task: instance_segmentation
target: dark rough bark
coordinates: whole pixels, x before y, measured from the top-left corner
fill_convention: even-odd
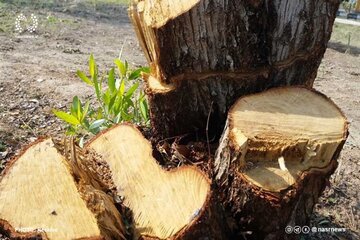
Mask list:
[[[276,65],[279,61],[284,61],[298,55],[308,55],[315,51],[320,53],[317,58],[321,59],[330,36],[333,23],[339,3],[339,0],[264,0],[242,1],[199,0],[197,4],[189,10],[161,24],[144,20],[144,16],[148,16],[155,13],[166,16],[156,3],[152,4],[147,1],[139,1],[144,3],[143,7],[139,8],[131,13],[138,19],[138,29],[142,35],[140,39],[145,47],[145,51],[149,57],[150,62],[156,70],[153,74],[161,80],[168,83],[179,74],[188,73],[200,73],[226,71],[235,72],[245,70],[256,70],[260,67]]]
[[[204,210],[199,213],[199,217],[194,220],[191,225],[180,232],[176,235],[175,239],[188,240],[192,240],[196,239],[203,240],[225,240],[229,239],[230,235],[230,231],[227,224],[225,217],[224,211],[219,203],[219,199],[213,191],[212,194],[205,205]]]
[[[209,136],[220,136],[223,130],[227,115],[228,110],[239,97],[249,94],[263,91],[270,88],[279,86],[304,85],[311,87],[316,76],[317,70],[321,61],[316,54],[310,58],[305,58],[299,57],[291,61],[279,63],[276,67],[259,69],[257,73],[249,72],[213,74],[194,74],[184,75],[171,86],[172,90],[163,92],[153,88],[148,83],[147,92],[149,102],[152,126],[155,133],[158,137],[163,138],[190,133],[194,133],[200,136],[205,136],[206,132],[207,119],[210,113],[209,130]]]
[[[159,10],[157,4],[152,5],[147,1],[141,1],[131,8],[130,14],[146,56],[152,68],[151,75],[163,83],[172,85],[173,90],[165,93],[148,87],[152,125],[158,137],[163,138],[189,133],[205,135],[208,115],[213,102],[209,128],[212,136],[220,134],[226,119],[226,114],[229,108],[239,96],[262,91],[272,87],[290,85],[303,85],[311,87],[327,45],[339,3],[339,0],[277,0],[273,1],[265,0],[241,1],[201,0],[189,10],[161,24],[144,19],[152,13]]]
[[[223,125],[228,108],[234,101],[235,97],[244,93],[253,92],[265,89],[266,82],[265,77],[261,76],[254,79],[245,77],[241,83],[243,84],[238,84],[238,80],[232,79],[225,76],[223,77],[215,76],[200,80],[184,80],[179,82],[179,86],[174,89],[167,92],[158,92],[150,87],[146,88],[149,101],[151,122],[153,127],[154,133],[157,137],[164,138],[171,136],[175,136],[183,134],[193,133],[204,136],[207,123],[207,118],[210,113],[209,130],[209,136],[220,133]],[[215,88],[212,86],[218,86]]]

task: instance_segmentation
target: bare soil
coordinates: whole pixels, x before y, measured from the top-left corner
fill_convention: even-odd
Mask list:
[[[100,71],[108,70],[123,47],[122,59],[127,59],[132,66],[146,65],[145,60],[127,16],[126,7],[118,4],[108,4],[100,5],[95,8],[78,4],[66,6],[32,8],[28,6],[20,9],[27,17],[32,13],[38,17],[39,25],[35,33],[17,34],[14,29],[15,18],[20,12],[17,7],[0,2],[0,72],[0,172],[9,159],[18,153],[20,148],[42,135],[58,135],[64,133],[64,124],[54,117],[51,111],[54,108],[64,110],[75,94],[83,98],[91,96],[91,91],[75,74],[76,70],[88,71],[87,63],[90,53],[93,53],[99,65]],[[310,227],[332,227],[347,228],[345,233],[314,233],[303,235],[303,239],[360,239],[360,159],[360,56],[343,53],[345,47],[338,43],[328,45],[336,49],[328,49],[318,72],[314,87],[328,96],[344,111],[350,123],[350,134],[341,155],[338,168],[316,208]]]

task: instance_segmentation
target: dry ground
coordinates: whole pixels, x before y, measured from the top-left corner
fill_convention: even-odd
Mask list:
[[[51,108],[64,108],[71,100],[74,95],[87,96],[92,92],[75,75],[76,69],[87,71],[87,58],[93,52],[103,72],[112,65],[113,59],[119,55],[120,49],[124,46],[123,57],[133,65],[144,65],[145,61],[127,17],[126,8],[115,1],[108,1],[103,4],[94,5],[77,1],[69,1],[73,4],[53,4],[37,6],[31,8],[15,1],[11,4],[0,1],[0,172],[10,157],[16,155],[20,148],[40,135],[63,133],[63,125],[51,113]],[[360,185],[360,68],[359,45],[347,46],[344,42],[346,32],[336,32],[319,70],[315,88],[326,94],[338,104],[348,117],[350,124],[350,135],[342,153],[339,166],[331,181],[331,185],[317,205],[312,221],[312,226],[323,227],[331,226],[347,228],[346,234],[319,233],[303,236],[303,239],[360,239],[360,193],[359,189]],[[14,31],[14,23],[16,16],[21,12],[28,16],[33,12],[39,19],[38,31],[34,34],[17,35]],[[349,48],[351,54],[343,54]],[[354,30],[359,32],[360,27]]]

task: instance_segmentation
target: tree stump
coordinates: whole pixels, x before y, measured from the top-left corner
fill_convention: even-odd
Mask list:
[[[87,175],[80,166],[74,167],[76,163],[70,163],[57,151],[52,140],[48,138],[34,143],[17,158],[10,163],[0,180],[0,233],[4,233],[12,239],[59,239],[63,240],[84,239],[125,239],[125,230],[122,219],[113,202],[106,194],[90,185],[86,180],[80,177]]]
[[[186,133],[197,133],[205,136],[207,120],[210,113],[210,126],[214,134],[221,133],[221,129],[225,122],[228,110],[239,97],[251,93],[259,92],[272,87],[291,85],[303,85],[311,87],[328,42],[338,6],[340,1],[316,0],[308,1],[264,0],[247,1],[193,0],[181,0],[173,2],[162,0],[134,1],[129,12],[139,39],[152,70],[147,84],[152,124],[156,134],[161,137],[170,137]],[[160,90],[157,86],[162,86]]]
[[[292,239],[295,237],[285,234],[285,226],[303,226],[307,224],[314,205],[327,184],[329,178],[336,168],[339,154],[347,137],[348,127],[346,119],[337,106],[325,96],[313,90],[297,87],[285,87],[270,90],[241,98],[233,105],[228,114],[228,119],[216,156],[215,164],[217,173],[216,179],[223,191],[222,198],[226,207],[235,218],[243,231],[252,231],[254,239]]]
[[[129,125],[118,125],[104,132],[91,141],[87,147],[100,154],[110,167],[113,181],[117,188],[118,195],[124,198],[124,205],[132,210],[134,226],[134,239],[227,239],[227,228],[224,222],[221,209],[211,189],[209,179],[202,173],[194,167],[189,166],[167,171],[160,167],[152,156],[152,148],[150,144],[137,129]]]

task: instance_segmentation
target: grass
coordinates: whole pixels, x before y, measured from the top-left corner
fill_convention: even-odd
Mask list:
[[[67,1],[65,2],[61,0],[0,0],[0,6],[4,4],[5,3],[13,5],[17,7],[22,7],[43,8],[49,8],[63,6],[67,4],[71,4],[75,2],[74,0]],[[127,4],[131,1],[129,0],[81,0],[80,2],[87,4],[95,5],[100,4]]]
[[[20,9],[23,7],[28,7],[37,9],[42,8],[46,8],[51,9],[55,7],[63,6],[74,3],[76,0],[70,0],[66,1],[60,0],[0,0],[0,32],[10,32],[13,28],[14,21],[14,17],[8,13],[9,12],[4,9],[10,6]],[[360,27],[358,26],[348,25],[340,23],[334,23],[333,31],[331,41],[337,43],[339,43],[344,46],[348,46],[349,36],[350,34],[350,46],[353,47],[360,48]],[[80,0],[79,2],[87,6],[94,7],[94,9],[101,8],[100,6],[109,5],[127,5],[132,0]],[[54,24],[59,22],[58,19],[47,19],[47,24]]]
[[[6,5],[4,3],[0,2],[0,33],[4,32],[6,33],[11,32],[14,28],[14,23],[15,19],[13,15],[14,14],[9,13],[6,9]]]
[[[348,45],[349,37],[349,33],[350,35],[350,46],[360,48],[360,26],[356,26],[339,23],[334,23],[333,31],[332,36],[330,41],[340,43],[347,46]]]
[[[128,5],[131,0],[73,0],[66,0],[68,1],[60,0],[0,0],[0,33],[5,33],[9,34],[14,33],[14,24],[17,14],[24,11],[28,13],[29,11],[36,10],[46,9],[50,12],[56,9],[65,9],[70,6],[76,5],[76,9],[86,11],[90,9],[92,10],[89,12],[98,11],[106,14],[108,10],[107,6],[111,6]],[[55,28],[60,24],[74,24],[66,19],[59,19],[58,17],[50,15],[46,18],[40,16],[41,14],[37,17],[39,17],[40,25],[44,25],[49,31]]]
[[[107,6],[112,6],[121,5],[128,6],[131,0],[82,0],[81,3],[85,5],[92,6],[96,11],[98,8],[102,9],[102,7]]]
[[[61,3],[60,2],[59,0],[37,0],[39,1],[31,0],[0,0],[1,3],[6,3],[7,5],[11,5],[18,8],[25,7],[31,7],[36,9],[41,8],[45,8],[50,7],[57,6]]]
[[[0,2],[0,33],[13,34],[15,33],[14,29],[15,19],[16,17],[19,13],[13,10],[11,10],[11,6],[5,4]],[[59,24],[70,26],[74,26],[75,24],[74,20],[64,18],[64,19],[58,17],[54,15],[48,14],[50,15],[46,16],[39,14],[41,15],[37,15],[39,22],[39,29],[48,31],[52,31],[56,30],[59,26]],[[29,17],[30,13],[29,12],[25,12],[25,17]]]
[[[93,3],[96,2],[98,4],[129,4],[130,2],[130,0],[86,0],[84,1]]]

